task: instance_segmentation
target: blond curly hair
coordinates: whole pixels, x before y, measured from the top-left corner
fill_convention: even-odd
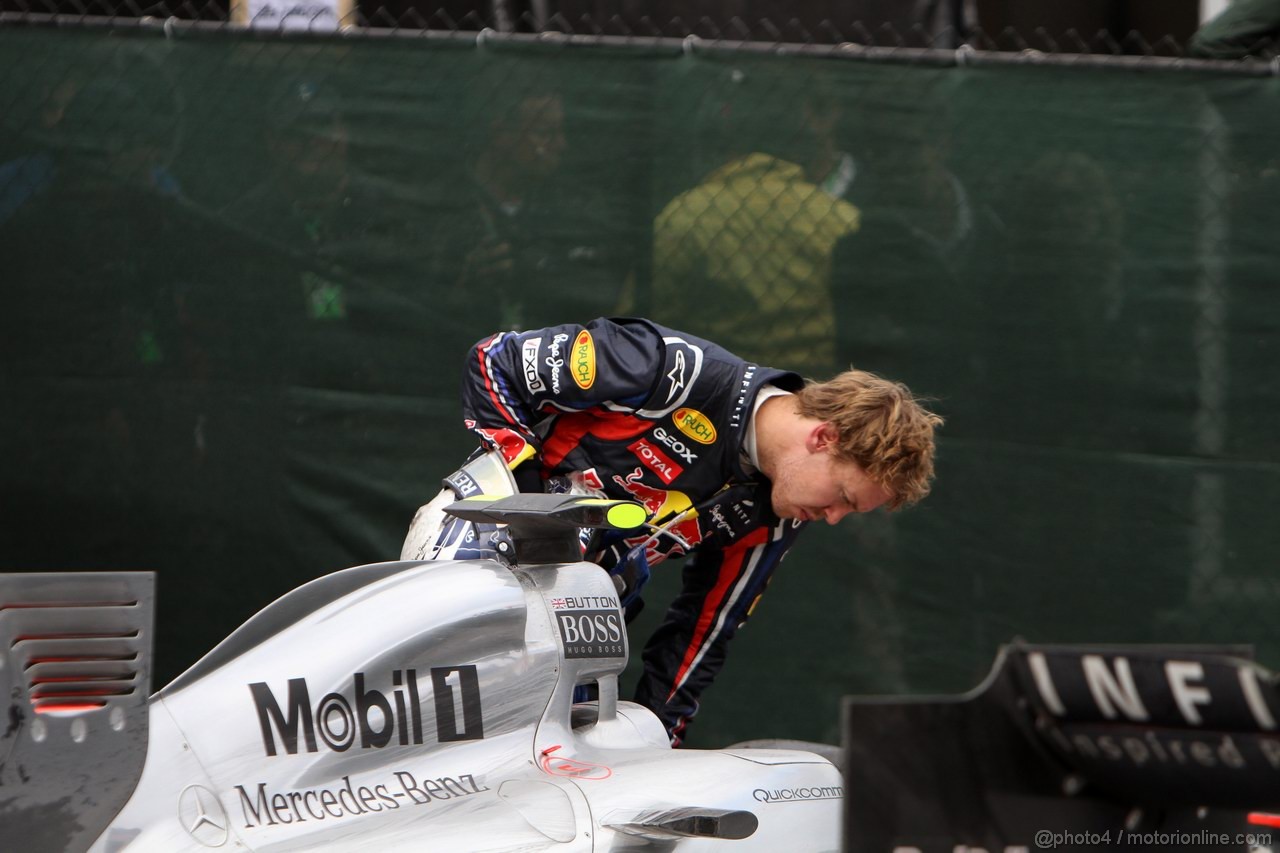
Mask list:
[[[944,419],[925,408],[906,386],[862,370],[850,369],[824,382],[810,382],[796,394],[798,414],[832,424],[839,435],[833,451],[837,457],[855,463],[874,481],[893,495],[886,505],[891,510],[917,503],[929,493],[934,471],[934,430],[942,425]]]

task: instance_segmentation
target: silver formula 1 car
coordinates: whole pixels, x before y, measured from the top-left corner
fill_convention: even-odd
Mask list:
[[[618,699],[617,679],[627,660],[628,642],[615,584],[600,567],[580,561],[579,528],[635,525],[644,513],[634,504],[576,496],[539,495],[462,501],[449,510],[477,524],[505,525],[508,559],[385,563],[344,570],[309,582],[259,612],[175,681],[148,699],[153,576],[143,573],[0,575],[0,683],[8,702],[0,750],[0,847],[24,851],[343,850],[509,851],[688,850],[828,851],[839,847],[842,780],[835,766],[813,753],[768,749],[671,750],[662,724],[647,708]],[[575,687],[597,685],[599,701],[574,704]]]

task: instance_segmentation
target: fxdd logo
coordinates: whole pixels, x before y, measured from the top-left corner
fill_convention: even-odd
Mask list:
[[[266,755],[277,756],[277,734],[287,754],[297,754],[300,733],[306,752],[318,752],[317,732],[323,745],[336,752],[344,752],[358,744],[360,749],[383,748],[394,740],[401,745],[424,743],[417,670],[393,670],[391,695],[367,687],[365,673],[355,673],[350,691],[328,693],[313,706],[306,678],[290,678],[284,709],[265,681],[249,684],[258,716]],[[436,716],[436,738],[439,743],[483,739],[482,707],[476,666],[468,665],[455,667],[434,667],[430,671]],[[460,702],[462,725],[459,729],[457,708]]]
[[[545,391],[546,387],[539,373],[537,361],[542,341],[542,337],[532,337],[522,343],[522,368],[526,385],[530,393],[539,393]]]

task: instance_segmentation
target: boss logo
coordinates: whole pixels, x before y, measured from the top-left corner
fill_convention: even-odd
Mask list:
[[[588,610],[555,613],[556,618],[565,647],[565,658],[621,657],[625,655],[624,634],[620,613],[616,610]]]

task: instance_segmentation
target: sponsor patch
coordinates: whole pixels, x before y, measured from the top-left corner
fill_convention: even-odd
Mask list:
[[[665,454],[643,438],[641,438],[629,445],[628,449],[636,455],[644,465],[656,474],[665,484],[669,485],[685,470]]]
[[[653,524],[662,524],[693,506],[685,493],[675,490],[664,490],[648,486],[642,482],[643,468],[637,467],[625,477],[614,475],[612,480],[644,506]],[[656,537],[645,534],[624,540],[628,547],[633,547],[642,543],[646,544],[646,558],[654,566],[666,556],[678,556],[686,552],[686,548],[672,542],[673,537]],[[669,532],[691,548],[701,542],[702,534],[696,515],[669,527]]]
[[[524,438],[514,431],[503,428],[495,429],[486,429],[475,426],[475,422],[467,419],[467,426],[483,438],[489,446],[499,450],[510,469],[514,469],[528,459],[535,455],[536,451]]]
[[[530,393],[540,393],[547,389],[538,371],[538,354],[541,347],[542,337],[534,337],[524,341],[522,345],[522,369],[526,385]]]
[[[757,366],[748,364],[745,370],[739,388],[739,393],[729,420],[730,425],[735,428],[741,426],[743,417],[747,407],[749,393]]]
[[[666,375],[670,384],[665,403],[669,404],[679,391],[684,390],[685,384],[685,376],[686,362],[685,355],[683,350],[677,350],[675,354],[674,365],[672,371]]]
[[[403,745],[424,743],[423,718],[416,669],[392,670],[390,695],[370,687],[365,673],[355,673],[349,691],[327,693],[314,704],[306,678],[288,678],[284,707],[265,681],[248,684],[257,714],[266,756],[277,756],[280,747],[289,755],[318,752],[321,744],[334,752],[385,747],[393,742]],[[482,703],[476,666],[432,667],[430,673],[434,701],[437,743],[483,739]],[[463,712],[460,721],[454,712],[459,701]]]
[[[587,488],[603,492],[604,484],[596,468],[593,467],[579,473],[581,485]]]
[[[673,415],[674,423],[679,430],[697,442],[707,445],[713,444],[717,438],[717,433],[709,418],[695,409],[684,407],[677,410]]]
[[[829,786],[827,787],[811,787],[776,789],[772,790],[756,788],[752,793],[753,799],[762,803],[781,803],[820,800],[840,800],[843,796],[843,786]]]
[[[586,609],[617,608],[621,606],[616,598],[606,596],[571,596],[563,598],[551,598],[553,608],[560,609]]]
[[[697,461],[697,454],[692,451],[687,445],[661,427],[657,427],[653,432],[653,436],[656,440],[669,448],[679,456],[686,462],[691,464]]]
[[[551,374],[552,391],[556,394],[560,394],[560,374],[565,362],[561,355],[561,345],[569,340],[569,336],[565,334],[556,334],[552,339],[549,349],[549,355],[543,362],[550,368]]]
[[[596,362],[594,342],[589,332],[584,329],[578,334],[573,343],[571,354],[571,374],[576,384],[583,390],[590,389],[594,383],[596,372]]]
[[[466,471],[460,470],[454,472],[444,479],[444,485],[452,490],[458,498],[463,498],[483,494],[482,489],[476,480]]]
[[[561,611],[554,613],[564,645],[566,659],[623,657],[626,653],[622,620],[619,609],[603,610],[585,610]]]
[[[472,796],[490,790],[471,774],[420,779],[410,771],[393,771],[393,777],[361,779],[368,784],[355,784],[349,775],[343,776],[341,782],[324,787],[293,789],[270,789],[264,781],[254,786],[236,785],[245,829],[315,821],[333,820]]]
[[[198,784],[190,784],[179,795],[178,815],[180,823],[194,840],[207,847],[220,847],[227,841],[229,823],[224,809],[218,797],[213,791]]]

